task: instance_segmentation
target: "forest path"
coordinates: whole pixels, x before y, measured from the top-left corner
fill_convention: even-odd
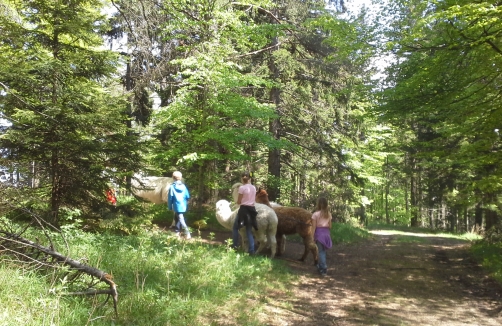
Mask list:
[[[354,245],[335,245],[327,253],[328,276],[320,277],[310,254],[305,263],[297,261],[303,251],[303,243],[288,240],[285,254],[277,259],[283,259],[300,278],[291,290],[291,294],[271,293],[262,319],[265,325],[275,326],[310,325],[322,326],[327,325],[444,325],[448,326],[467,325],[502,325],[502,286],[487,276],[486,272],[468,255],[469,242],[440,236],[402,232],[398,234],[387,231],[373,231],[373,239]],[[216,232],[215,242],[223,241],[229,237],[229,232]],[[209,238],[202,233],[202,238]]]

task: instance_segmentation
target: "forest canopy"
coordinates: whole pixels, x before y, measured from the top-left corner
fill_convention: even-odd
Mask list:
[[[127,193],[134,175],[168,176],[179,169],[193,192],[195,212],[221,198],[229,198],[229,189],[243,169],[253,171],[255,185],[266,188],[272,201],[312,209],[320,194],[329,198],[334,214],[340,220],[361,223],[379,222],[455,230],[489,229],[499,224],[501,179],[500,163],[501,79],[501,7],[498,1],[432,1],[410,0],[372,2],[359,11],[350,11],[352,1],[333,1],[328,7],[324,1],[146,1],[136,0],[92,1],[4,0],[0,2],[0,90],[0,111],[5,122],[0,131],[1,165],[6,177],[2,184],[2,212],[28,208],[58,225],[69,219],[69,212],[78,210],[85,219],[95,217],[108,205],[104,193],[111,187]],[[375,59],[384,57],[390,62],[379,80]]]

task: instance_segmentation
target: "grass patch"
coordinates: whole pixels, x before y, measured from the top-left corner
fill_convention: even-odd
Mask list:
[[[265,293],[281,291],[287,296],[287,286],[294,278],[284,263],[259,256],[250,256],[231,250],[225,246],[212,246],[199,241],[184,242],[168,234],[152,231],[138,235],[124,236],[112,234],[91,234],[68,228],[66,238],[71,249],[71,258],[88,260],[88,264],[112,274],[119,291],[119,317],[115,318],[111,301],[102,307],[104,296],[97,299],[64,296],[69,286],[61,275],[45,275],[39,272],[24,270],[6,260],[0,260],[0,325],[210,325],[227,324],[231,320],[237,325],[260,325],[259,312],[267,302]],[[55,235],[57,247],[62,253],[63,241]]]
[[[373,236],[366,230],[362,228],[356,227],[349,224],[333,223],[331,231],[331,235],[333,243],[336,244],[344,243],[346,244],[351,243],[355,243],[369,239]]]
[[[484,241],[480,241],[471,246],[470,250],[476,260],[481,263],[498,282],[502,284],[502,243],[489,243]]]

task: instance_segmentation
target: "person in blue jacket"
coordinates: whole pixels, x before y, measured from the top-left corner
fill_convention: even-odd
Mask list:
[[[178,237],[182,228],[185,233],[186,239],[190,239],[191,237],[190,233],[185,220],[184,214],[186,213],[188,204],[188,200],[190,196],[188,189],[185,184],[181,181],[182,177],[182,173],[178,171],[175,171],[172,176],[174,182],[170,185],[168,195],[168,209],[174,211],[175,214],[174,219],[175,223],[175,227],[174,231]]]

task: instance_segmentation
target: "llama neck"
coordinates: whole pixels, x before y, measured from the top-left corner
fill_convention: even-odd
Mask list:
[[[239,196],[238,192],[239,188],[242,184],[243,183],[235,183],[232,187],[232,196],[234,203],[236,203],[238,199],[238,194]]]
[[[230,207],[222,209],[216,213],[216,217],[219,223],[224,227],[228,229],[232,229],[233,225],[233,219],[231,218],[232,214],[232,212],[230,209]]]
[[[270,207],[272,207],[270,203],[267,195],[265,195],[259,194],[261,195],[256,196],[256,202],[259,203],[266,205]]]

